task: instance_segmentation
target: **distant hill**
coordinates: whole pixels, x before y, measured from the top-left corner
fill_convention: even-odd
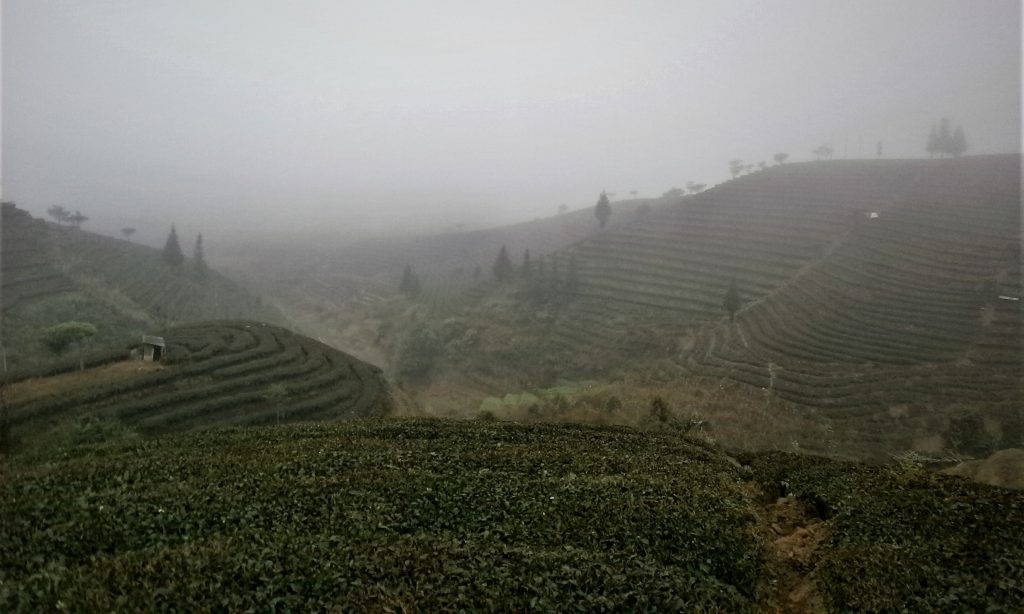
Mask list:
[[[673,362],[681,372],[741,381],[800,403],[844,410],[859,407],[908,411],[904,404],[1018,399],[1021,391],[1020,155],[931,160],[832,161],[777,166],[736,179],[585,239],[545,257],[544,273],[508,286],[483,288],[470,309],[453,310],[439,335],[461,344],[441,353],[448,373],[468,373],[499,390],[507,380],[525,383],[641,369],[655,359]],[[733,282],[743,304],[732,323],[723,311],[723,298]]]
[[[8,368],[16,370],[53,362],[40,343],[42,329],[67,320],[87,321],[97,326],[99,332],[88,344],[93,350],[113,345],[122,346],[125,338],[135,339],[142,332],[179,322],[225,318],[250,318],[281,323],[283,317],[277,310],[223,275],[211,270],[205,279],[197,279],[191,272],[191,262],[187,261],[181,270],[174,270],[164,264],[159,250],[73,228],[60,226],[37,219],[7,202],[2,208],[2,235],[0,245],[2,336]]]
[[[379,369],[316,341],[266,323],[243,321],[218,321],[175,326],[165,332],[166,356],[160,363],[127,362],[14,385],[7,391],[13,436],[20,438],[30,437],[78,415],[114,419],[117,424],[147,433],[187,430],[201,426],[251,425],[383,415],[391,409],[391,395]]]
[[[421,303],[443,310],[477,300],[491,288],[492,266],[503,244],[517,267],[522,261],[524,250],[529,249],[534,259],[602,232],[592,206],[547,218],[497,228],[414,237],[391,237],[335,246],[311,245],[298,241],[290,244],[262,245],[258,251],[247,247],[229,256],[229,272],[257,291],[284,312],[290,324],[302,332],[320,339],[382,366],[387,356],[376,346],[380,309],[396,296],[404,267],[410,264],[422,283]],[[630,224],[642,210],[679,201],[676,197],[612,202],[613,211],[604,232]]]
[[[603,232],[590,207],[523,223],[487,229],[420,236],[382,238],[330,247],[297,244],[261,247],[258,253],[236,254],[231,271],[287,307],[291,306],[308,307],[311,300],[336,305],[367,292],[374,294],[395,294],[405,265],[410,265],[423,280],[425,292],[429,299],[443,302],[456,297],[479,281],[489,280],[492,276],[491,269],[502,245],[506,246],[511,259],[519,265],[527,248],[534,259]],[[635,219],[641,205],[655,206],[659,203],[674,202],[679,199],[654,198],[615,202],[605,231],[627,225]],[[481,269],[480,279],[473,278],[476,267]]]

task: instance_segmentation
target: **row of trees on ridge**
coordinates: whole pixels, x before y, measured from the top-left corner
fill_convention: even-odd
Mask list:
[[[173,224],[162,252],[162,258],[165,264],[174,269],[180,269],[185,264],[185,258],[181,248],[175,226]],[[205,259],[202,233],[198,233],[194,248],[192,261],[193,273],[198,279],[205,279],[209,273],[209,269]]]
[[[80,228],[80,226],[90,219],[77,210],[72,213],[60,205],[53,205],[47,209],[47,214],[54,218],[58,225],[67,225],[76,229]]]
[[[930,130],[926,146],[926,150],[932,158],[936,155],[942,156],[959,157],[966,152],[968,147],[965,135],[961,125],[951,130],[951,124],[948,118],[943,118],[938,122],[932,124]]]

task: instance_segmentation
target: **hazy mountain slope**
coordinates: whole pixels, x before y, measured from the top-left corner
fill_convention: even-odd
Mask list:
[[[655,358],[672,359],[689,372],[737,379],[812,404],[855,405],[910,401],[917,394],[948,391],[944,399],[999,399],[1015,395],[1020,367],[1020,304],[997,296],[1019,296],[1020,156],[987,156],[952,160],[839,161],[786,165],[745,176],[559,251],[545,259],[544,274],[484,293],[472,313],[445,327],[473,331],[473,342],[451,353],[450,370],[474,372],[483,380],[531,382],[635,368]],[[744,305],[733,326],[723,314],[723,297],[734,280]],[[921,379],[921,386],[896,393],[908,377]],[[854,394],[847,387],[859,381],[866,389]],[[458,329],[449,337],[464,340]]]
[[[396,293],[404,266],[411,265],[424,282],[424,292],[430,298],[441,300],[448,295],[458,295],[474,284],[474,269],[480,267],[482,280],[491,278],[491,268],[502,245],[506,246],[512,262],[520,263],[525,249],[535,258],[565,247],[602,231],[591,207],[554,216],[513,225],[478,230],[409,237],[388,237],[334,246],[300,243],[261,246],[259,251],[236,249],[230,270],[257,287],[266,295],[275,297],[287,307],[312,308],[319,304],[339,304],[365,293],[390,295]],[[637,217],[637,208],[645,202],[654,207],[675,200],[657,198],[612,203],[613,212],[607,224],[607,229],[624,226]]]
[[[231,273],[279,307],[297,330],[330,343],[376,364],[385,364],[387,353],[377,346],[379,326],[391,318],[389,300],[396,296],[404,266],[411,265],[422,282],[421,302],[443,310],[474,301],[487,292],[492,275],[492,266],[502,245],[506,246],[511,259],[518,267],[527,248],[534,259],[601,232],[592,207],[547,218],[497,228],[415,237],[394,237],[334,246],[301,242],[261,245],[258,250],[238,248],[229,257]],[[629,224],[638,217],[637,209],[646,202],[653,208],[675,203],[678,199],[661,198],[615,202],[607,226],[608,230]],[[475,267],[481,267],[479,278],[474,275]]]
[[[563,611],[567,610],[745,612],[1013,611],[1022,599],[1024,494],[930,473],[911,465],[876,467],[787,454],[752,454],[736,459],[704,441],[664,431],[481,422],[363,420],[332,425],[220,430],[70,446],[30,463],[15,463],[0,485],[1,610],[13,612],[50,611],[71,604],[80,611],[178,611],[287,609],[297,611]]]
[[[362,417],[387,413],[392,406],[389,388],[379,369],[321,343],[276,326],[250,321],[218,321],[175,326],[164,333],[167,344],[166,358],[158,365],[133,363],[137,373],[125,375],[98,370],[81,378],[78,373],[15,385],[9,392],[11,426],[16,438],[40,432],[77,414],[113,418],[118,422],[146,432],[184,430],[201,426],[247,425]],[[60,377],[73,378],[66,386]]]
[[[278,311],[221,274],[211,270],[204,280],[193,276],[190,260],[179,270],[171,269],[162,262],[159,250],[108,237],[44,222],[9,204],[3,206],[1,267],[2,283],[3,340],[9,367],[17,368],[51,360],[39,342],[43,328],[68,320],[89,321],[97,326],[99,332],[90,342],[90,347],[99,348],[169,323],[218,318],[249,318],[279,322],[283,318]]]

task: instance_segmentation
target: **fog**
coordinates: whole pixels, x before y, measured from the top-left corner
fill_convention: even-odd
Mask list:
[[[89,228],[113,234],[123,226],[136,226],[140,241],[160,244],[172,222],[187,236],[201,230],[211,246],[257,238],[346,237],[470,228],[553,215],[560,205],[591,206],[600,190],[651,197],[691,180],[713,184],[728,177],[728,160],[767,161],[778,151],[806,161],[819,144],[834,146],[836,158],[875,157],[879,140],[885,157],[922,157],[929,125],[944,115],[965,129],[972,154],[1020,151],[1021,9],[1017,1],[701,2],[377,2],[209,0],[4,0],[3,5],[3,197],[40,216],[53,203],[90,215]]]

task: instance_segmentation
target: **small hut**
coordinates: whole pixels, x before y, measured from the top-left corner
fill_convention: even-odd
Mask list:
[[[143,335],[142,340],[143,360],[151,362],[156,361],[160,361],[165,352],[166,344],[163,337],[155,336]]]

